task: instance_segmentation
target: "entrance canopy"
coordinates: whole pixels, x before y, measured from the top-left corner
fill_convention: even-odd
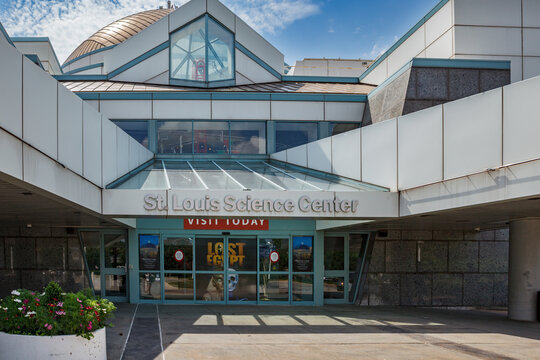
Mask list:
[[[104,190],[104,214],[121,216],[236,217],[273,217],[350,218],[384,218],[397,216],[397,195],[384,188],[272,160],[156,160],[143,169],[117,180]]]

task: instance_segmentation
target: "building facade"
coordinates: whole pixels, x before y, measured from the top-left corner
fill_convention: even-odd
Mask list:
[[[282,54],[217,0],[193,0],[178,8],[158,9],[131,15],[103,28],[81,44],[60,68],[47,38],[10,38],[6,33],[0,40],[2,61],[0,106],[5,110],[0,122],[3,154],[0,158],[1,196],[8,206],[0,212],[0,271],[4,293],[15,287],[37,288],[54,278],[67,288],[91,287],[99,296],[136,303],[191,303],[317,305],[340,303],[372,305],[467,306],[510,306],[510,317],[532,320],[533,292],[539,288],[540,248],[534,230],[538,210],[535,174],[540,150],[530,130],[537,128],[536,101],[526,96],[540,87],[535,46],[540,8],[535,1],[491,1],[487,10],[483,1],[443,0],[388,51],[357,75],[335,69],[325,75],[288,75]],[[533,274],[524,285],[523,268]]]

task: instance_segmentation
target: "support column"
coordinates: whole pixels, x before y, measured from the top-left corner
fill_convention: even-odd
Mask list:
[[[508,317],[512,320],[536,321],[537,317],[537,292],[540,291],[540,218],[511,221],[510,226],[509,257],[509,275],[508,279],[509,285]]]

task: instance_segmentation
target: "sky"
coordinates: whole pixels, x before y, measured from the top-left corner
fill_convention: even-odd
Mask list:
[[[380,55],[401,37],[437,4],[441,0],[238,0],[220,0],[256,30],[285,55],[285,61],[292,66],[296,60],[309,58],[373,59]],[[59,59],[62,63],[78,45],[102,27],[125,16],[142,11],[166,6],[166,0],[0,0],[0,21],[11,36],[46,36],[50,38]],[[188,0],[173,0],[173,4],[180,5]]]

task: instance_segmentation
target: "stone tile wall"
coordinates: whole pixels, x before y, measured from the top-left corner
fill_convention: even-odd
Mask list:
[[[55,280],[67,291],[77,291],[89,286],[84,268],[84,261],[81,251],[78,237],[75,231],[68,232],[65,228],[15,227],[0,228],[0,298],[9,294],[13,289],[22,288],[40,290],[51,280]]]
[[[362,305],[448,306],[507,306],[508,260],[508,229],[481,232],[439,231],[389,231],[386,237],[378,236],[375,242],[363,295]]]

